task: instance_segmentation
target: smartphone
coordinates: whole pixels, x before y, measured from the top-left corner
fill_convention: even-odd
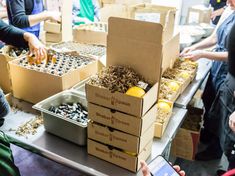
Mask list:
[[[149,168],[152,175],[155,176],[180,176],[180,174],[176,171],[174,169],[172,165],[166,160],[165,159],[165,158],[160,155],[149,164]]]

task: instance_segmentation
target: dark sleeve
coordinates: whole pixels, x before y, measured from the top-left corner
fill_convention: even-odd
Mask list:
[[[33,4],[31,0],[7,0],[7,9],[9,14],[10,12],[10,15],[8,15],[12,18],[10,20],[11,24],[17,27],[22,28],[29,27],[30,25],[28,18],[28,14],[29,16],[31,13],[29,14],[26,11],[26,6],[27,8],[27,9],[32,7],[33,9]],[[31,10],[32,12],[32,9]]]
[[[0,40],[1,40],[7,44],[13,45],[17,47],[27,47],[27,43],[24,39],[23,34],[26,32],[24,31],[19,29],[5,23],[0,19]]]

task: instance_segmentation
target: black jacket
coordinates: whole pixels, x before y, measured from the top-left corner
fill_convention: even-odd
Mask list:
[[[25,31],[22,30],[14,27],[14,26],[9,25],[5,23],[0,19],[0,40],[8,44],[13,45],[17,47],[27,47],[27,43],[24,39],[23,34],[24,36]]]

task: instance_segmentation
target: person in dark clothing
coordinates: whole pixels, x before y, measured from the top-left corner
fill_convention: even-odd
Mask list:
[[[38,37],[39,37],[40,29],[40,22],[47,20],[60,21],[61,21],[60,12],[44,11],[43,6],[43,0],[7,0],[7,10],[9,21],[10,24],[26,31],[34,34]]]
[[[24,47],[29,46],[30,50],[31,53],[35,54],[36,58],[37,59],[42,60],[40,59],[45,59],[47,54],[44,45],[38,40],[36,36],[30,33],[16,28],[5,23],[0,19],[0,40],[1,40],[6,43],[12,45],[19,47]],[[0,132],[0,175],[5,176],[11,175],[12,176],[20,176],[19,169],[15,166],[14,161],[10,147],[10,143],[6,135],[1,131]],[[4,116],[5,116],[9,113],[10,109],[10,108],[1,89],[0,90],[0,126],[2,126],[4,121]]]
[[[204,40],[190,47],[185,49],[181,54],[181,56],[186,57],[193,60],[196,60],[200,58],[207,58],[213,60],[212,68],[211,68],[209,77],[202,97],[205,108],[204,121],[204,128],[202,131],[201,136],[202,142],[206,141],[210,142],[206,150],[196,154],[195,159],[204,161],[221,158],[223,152],[220,145],[219,138],[212,129],[215,122],[211,122],[209,119],[209,112],[211,108],[212,104],[215,99],[216,95],[224,81],[228,72],[228,63],[226,62],[228,57],[227,46],[227,41],[228,35],[232,27],[235,22],[235,0],[228,0],[229,7],[227,7],[220,20],[214,32],[211,36]],[[211,52],[212,51],[199,50],[216,45],[215,50]]]
[[[212,22],[214,25],[218,25],[217,24],[220,18],[226,7],[227,0],[210,0],[210,4],[213,9],[213,11],[211,17]]]
[[[221,148],[222,148],[224,153],[227,157],[229,163],[228,170],[234,169],[235,167],[235,132],[234,134],[235,128],[235,113],[234,115],[235,109],[235,66],[235,24],[234,24],[231,30],[230,34],[228,38],[228,73],[224,82],[221,86],[216,96],[216,98],[209,113],[209,121],[210,119],[212,123],[213,121],[213,125],[210,129],[215,131],[217,136],[219,136]]]

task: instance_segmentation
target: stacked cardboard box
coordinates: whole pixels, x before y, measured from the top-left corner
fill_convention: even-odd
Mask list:
[[[45,21],[44,24],[44,31],[46,31],[45,36],[45,41],[48,42],[61,42],[62,38],[62,34],[61,29],[62,28],[60,23],[54,22],[47,20],[49,21]]]
[[[152,86],[150,90],[141,98],[131,96],[117,92],[112,92],[107,89],[94,86],[90,84],[86,84],[86,94],[88,102],[88,115],[92,122],[88,127],[88,153],[134,172],[136,172],[140,167],[140,160],[146,160],[151,152],[152,142],[154,134],[154,122],[156,118],[157,109],[155,104],[157,100],[162,56],[161,52],[162,48],[161,40],[162,34],[162,28],[160,24],[117,18],[109,18],[109,25],[107,43],[107,66],[116,65],[126,66],[131,68],[146,79],[150,81]],[[124,28],[123,26],[129,26]]]

